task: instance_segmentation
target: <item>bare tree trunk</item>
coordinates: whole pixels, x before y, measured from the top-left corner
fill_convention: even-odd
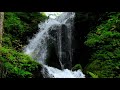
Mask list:
[[[2,40],[3,30],[3,26],[4,16],[4,12],[0,12],[0,48],[2,45]]]

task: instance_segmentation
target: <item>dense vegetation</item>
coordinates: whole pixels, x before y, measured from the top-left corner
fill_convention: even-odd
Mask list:
[[[1,54],[0,59],[0,77],[3,78],[29,78],[38,77],[38,73],[39,73],[39,77],[42,77],[39,71],[41,70],[41,65],[33,60],[28,56],[23,53],[18,52],[12,49],[10,49],[6,47],[1,47],[0,50],[0,56]],[[36,74],[37,72],[37,76]]]
[[[75,25],[76,30],[74,36],[75,38],[76,36],[76,40],[74,40],[75,44],[75,51],[77,52],[73,52],[78,55],[73,57],[75,58],[73,65],[75,62],[75,64],[78,63],[82,65],[83,71],[86,75],[87,77],[98,78],[119,78],[120,76],[120,47],[119,49],[120,41],[120,12],[99,12],[101,13],[95,12],[77,12],[76,15],[75,22],[76,20]],[[77,56],[80,55],[79,57]],[[76,33],[77,32],[79,33]]]
[[[2,41],[2,47],[0,47],[0,78],[29,78],[42,77],[41,73],[40,72],[41,68],[41,64],[40,64],[36,62],[31,58],[27,55],[25,55],[22,51],[24,47],[28,42],[28,38],[29,40],[38,30],[38,23],[42,22],[46,19],[48,18],[48,17],[44,15],[39,13],[40,12],[4,12],[4,29]]]
[[[79,69],[81,69],[86,76],[86,77],[91,78],[119,78],[120,76],[120,12],[76,12],[75,23],[75,29],[73,33],[73,61],[72,65],[73,65],[72,69],[73,71]],[[36,62],[31,58],[27,55],[25,55],[22,51],[25,45],[28,44],[28,40],[38,31],[38,23],[42,22],[47,19],[49,18],[44,15],[37,12],[5,12],[4,21],[4,29],[2,47],[0,47],[0,78],[29,78],[42,77],[41,73],[40,72],[41,68],[41,64],[40,64]],[[54,46],[50,48],[49,53],[51,53],[47,60],[47,63],[53,66],[58,67],[60,68],[58,60],[54,50]],[[51,63],[50,59],[52,60],[56,59],[57,60]]]
[[[120,13],[118,12],[119,13],[115,13],[109,16],[109,19],[105,21],[101,24],[95,28],[95,30],[90,31],[88,35],[87,36],[87,40],[85,42],[86,45],[90,47],[91,53],[91,58],[89,59],[89,63],[87,67],[86,66],[86,71],[88,71],[93,72],[93,73],[98,75],[98,77],[103,78],[116,78],[120,77]]]
[[[45,20],[46,19],[48,18],[46,16],[41,14],[38,12],[28,12],[30,13],[26,12],[5,12],[4,21],[4,33],[3,42],[3,46],[8,46],[12,47],[17,50],[21,50],[24,46],[25,45],[28,43],[28,39],[32,38],[32,37],[38,30],[38,23],[39,23]]]

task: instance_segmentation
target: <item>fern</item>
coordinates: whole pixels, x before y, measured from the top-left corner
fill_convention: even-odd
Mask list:
[[[91,75],[92,78],[98,78],[98,75],[95,74],[91,72],[87,72]]]

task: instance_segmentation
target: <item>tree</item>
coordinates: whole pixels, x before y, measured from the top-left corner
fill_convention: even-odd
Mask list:
[[[0,12],[0,48],[2,45],[2,40],[3,28],[3,24],[4,16],[4,12]]]

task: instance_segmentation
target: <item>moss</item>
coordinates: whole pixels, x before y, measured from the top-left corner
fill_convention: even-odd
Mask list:
[[[22,53],[16,51],[12,49],[10,49],[6,47],[1,47],[0,50],[0,58],[1,66],[3,67],[0,67],[5,69],[1,69],[0,72],[3,77],[3,74],[4,74],[5,77],[12,78],[16,77],[19,78],[32,78],[37,76],[38,77],[42,77],[37,75],[36,76],[36,72],[40,71],[39,72],[38,74],[40,75],[41,66],[42,65],[38,63],[33,60],[29,56]],[[7,73],[3,73],[4,72],[5,72]]]

